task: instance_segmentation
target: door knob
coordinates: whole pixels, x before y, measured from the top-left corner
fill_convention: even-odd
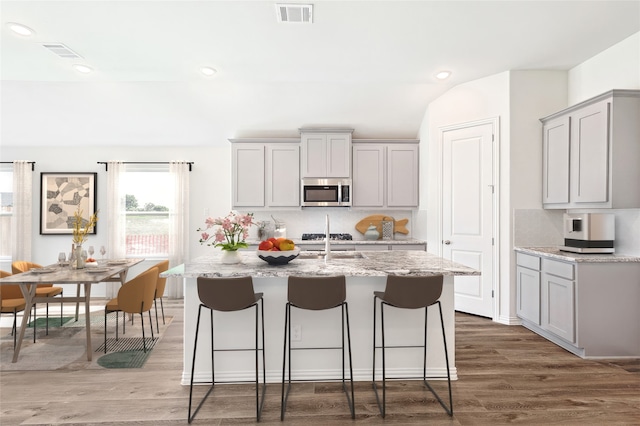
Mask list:
[[[449,240],[443,240],[443,243],[446,245],[450,245],[451,243],[451,241]]]

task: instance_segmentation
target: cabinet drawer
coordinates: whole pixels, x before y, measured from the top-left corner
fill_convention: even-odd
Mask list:
[[[548,259],[542,259],[542,269],[545,273],[553,275],[564,278],[570,280],[574,280],[574,265],[572,264],[562,262]]]
[[[539,257],[521,253],[517,252],[516,255],[516,262],[518,266],[522,266],[531,269],[539,271],[540,269],[540,259]]]

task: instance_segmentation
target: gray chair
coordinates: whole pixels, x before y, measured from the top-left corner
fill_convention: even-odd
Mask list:
[[[373,385],[379,410],[384,419],[386,412],[386,380],[391,378],[386,377],[385,351],[389,348],[423,348],[423,373],[421,379],[449,415],[453,416],[453,409],[449,362],[441,304],[439,300],[443,286],[443,276],[395,276],[391,275],[387,277],[385,292],[374,292],[374,316],[373,339]],[[449,408],[428,382],[426,378],[427,350],[427,320],[428,306],[438,304],[446,364],[449,396]],[[398,345],[394,346],[385,346],[385,334],[384,311],[385,306],[403,309],[419,309],[424,308],[425,312],[424,323],[424,344],[419,346]],[[382,349],[382,402],[380,400],[376,383],[376,349]],[[380,300],[381,333],[382,345],[376,346],[377,299]]]
[[[342,355],[342,387],[345,393],[350,410],[352,419],[355,419],[354,396],[351,345],[349,327],[348,306],[346,300],[346,283],[345,276],[319,277],[305,277],[289,276],[288,281],[288,300],[286,304],[283,366],[281,406],[281,420],[284,420],[288,396],[291,388],[291,355],[292,351],[302,349],[306,350],[313,349],[322,350],[341,349]],[[326,310],[341,307],[342,331],[341,347],[291,348],[291,307],[307,310]],[[349,366],[350,396],[346,386],[345,371],[345,327],[348,349]],[[285,371],[287,371],[287,359],[289,360],[288,367],[288,383],[285,390]]]
[[[188,423],[191,423],[206,399],[213,390],[216,383],[225,383],[215,380],[215,372],[214,353],[220,351],[255,351],[256,416],[257,421],[260,421],[266,387],[266,370],[264,346],[264,317],[263,294],[254,292],[252,277],[226,278],[210,278],[198,277],[197,282],[198,293],[201,304],[199,305],[194,343],[189,396]],[[244,349],[214,349],[214,324],[213,311],[232,312],[244,310],[255,306],[255,347]],[[202,308],[209,309],[211,325],[211,352],[212,374],[211,386],[192,414],[193,385],[200,320]],[[259,352],[262,352],[262,398],[260,398],[259,373]],[[259,312],[261,316],[262,349],[259,346]]]

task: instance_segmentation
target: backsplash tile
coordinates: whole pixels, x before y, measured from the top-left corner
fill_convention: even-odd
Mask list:
[[[563,233],[563,218],[564,210],[520,209],[515,209],[513,220],[513,236],[514,246],[527,247],[539,247],[564,245]],[[571,213],[611,213],[615,215],[615,248],[617,254],[640,256],[640,209],[624,209],[612,210],[590,209],[570,210]]]
[[[527,247],[552,246],[563,245],[563,224],[562,220],[563,210],[522,209],[515,209],[514,212],[513,222],[514,226],[513,231],[513,236],[514,246]]]
[[[355,229],[355,225],[366,216],[381,214],[392,217],[396,220],[409,219],[407,226],[409,232],[407,236],[398,233],[394,234],[394,239],[403,239],[412,238],[412,228],[414,221],[414,212],[405,210],[356,210],[345,208],[328,208],[314,207],[296,211],[277,210],[266,212],[254,211],[254,217],[256,221],[270,220],[273,224],[273,218],[286,223],[286,235],[290,238],[300,238],[303,233],[324,233],[325,217],[329,213],[331,233],[348,233],[352,235],[354,240],[364,240],[364,236]],[[250,231],[250,239],[257,239],[257,230],[254,226]]]

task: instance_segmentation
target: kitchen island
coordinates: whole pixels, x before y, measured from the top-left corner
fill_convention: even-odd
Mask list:
[[[326,261],[316,252],[302,252],[298,258],[285,265],[272,266],[262,260],[252,251],[242,252],[242,264],[227,265],[220,263],[220,252],[216,251],[209,256],[200,257],[188,263],[168,270],[162,276],[183,278],[185,288],[184,313],[184,344],[182,384],[189,384],[195,327],[199,302],[196,283],[198,277],[223,277],[252,276],[255,290],[264,294],[266,374],[268,383],[282,380],[282,366],[285,306],[287,298],[287,277],[291,275],[306,276],[346,275],[347,279],[347,299],[350,319],[354,380],[370,381],[372,368],[373,311],[373,291],[384,291],[387,275],[444,275],[444,284],[441,298],[452,379],[456,379],[455,354],[454,299],[453,277],[457,275],[479,275],[478,271],[422,251],[357,252],[348,254],[332,253],[333,257]],[[330,311],[305,311],[295,309],[292,314],[292,326],[298,326],[301,332],[298,340],[292,342],[294,347],[338,346],[340,339],[340,314]],[[254,316],[247,311],[230,313],[214,312],[216,348],[252,347],[254,335]],[[331,380],[339,377],[341,370],[340,351],[298,351],[292,360],[293,378],[297,380]],[[391,308],[385,312],[388,345],[408,345],[421,344],[424,314],[422,310],[398,310]],[[254,376],[254,353],[216,353],[216,380],[230,381],[251,380]],[[437,308],[430,308],[427,376],[446,378],[446,369]],[[422,375],[421,349],[388,350],[387,369],[389,376],[413,377]],[[206,315],[202,318],[194,377],[195,382],[211,381],[209,322]]]

